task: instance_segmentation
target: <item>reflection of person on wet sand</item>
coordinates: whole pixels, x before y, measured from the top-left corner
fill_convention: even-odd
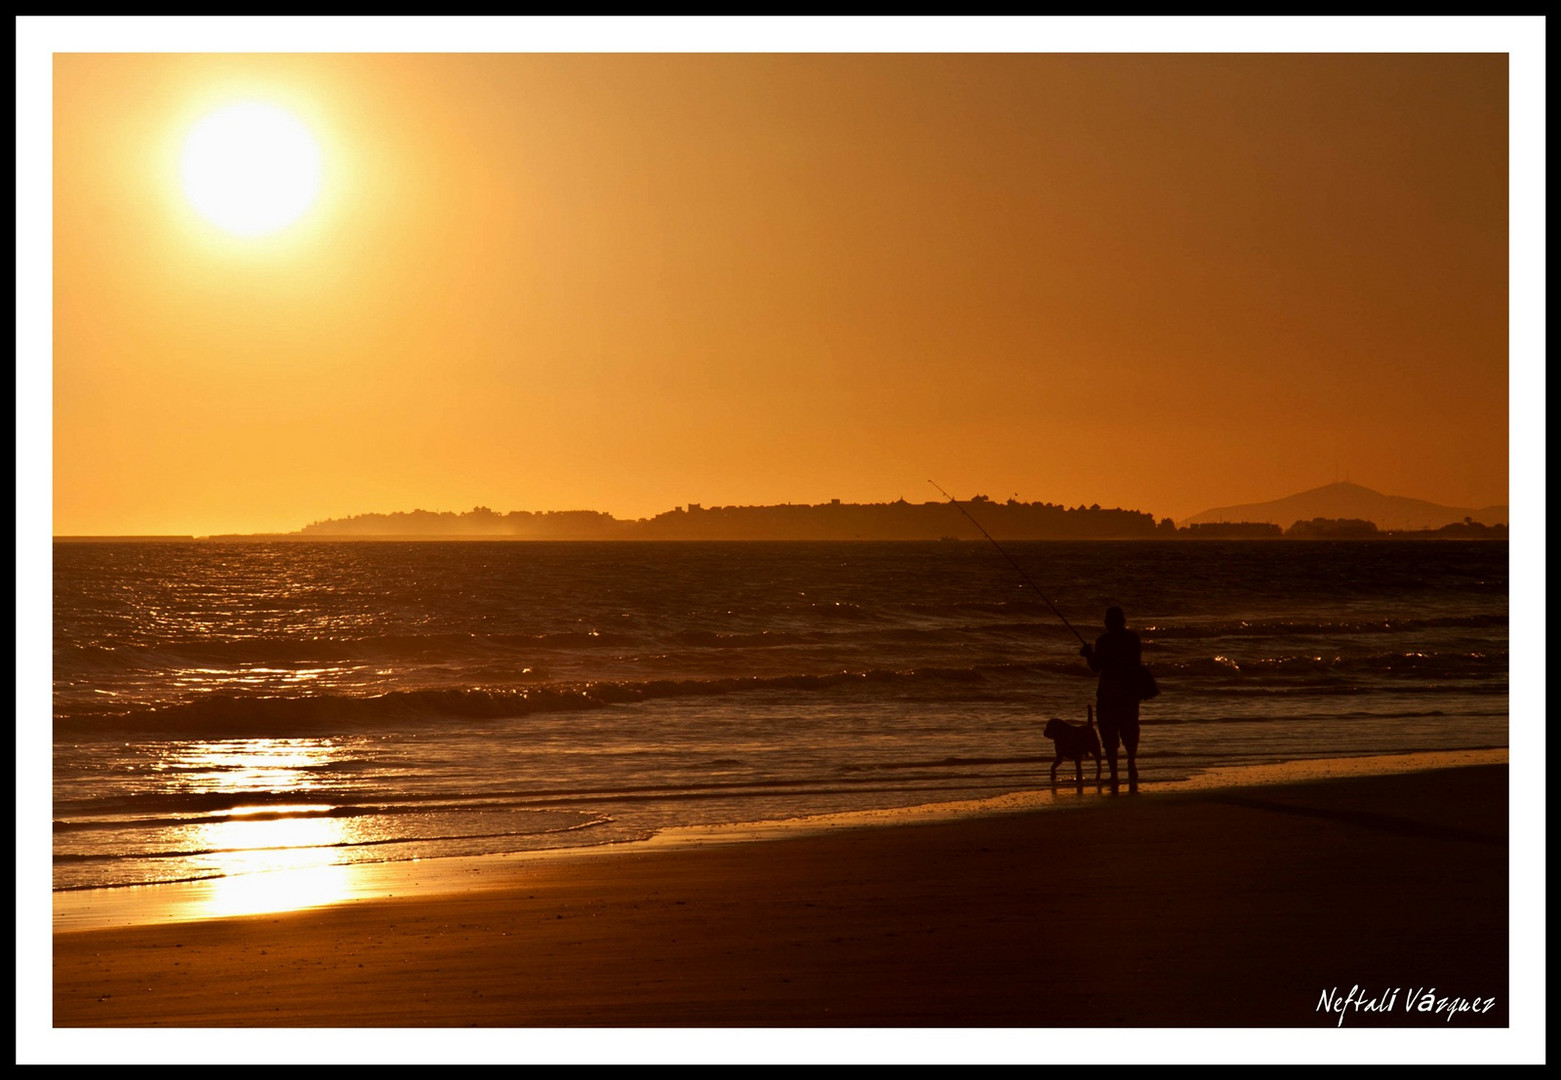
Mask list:
[[[1126,747],[1129,791],[1137,791],[1136,753],[1139,739],[1139,696],[1137,675],[1141,660],[1141,643],[1138,635],[1126,628],[1125,615],[1120,607],[1111,606],[1105,614],[1106,633],[1099,637],[1094,646],[1085,644],[1080,651],[1092,670],[1099,673],[1096,704],[1099,728],[1108,760],[1111,786],[1115,790],[1118,785],[1117,760],[1119,741]]]

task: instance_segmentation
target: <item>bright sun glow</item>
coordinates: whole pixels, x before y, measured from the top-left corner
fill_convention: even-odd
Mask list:
[[[240,103],[212,112],[195,125],[185,140],[181,168],[184,191],[191,204],[205,219],[233,234],[250,237],[272,233],[298,220],[314,203],[320,190],[322,167],[320,148],[312,134],[298,119],[278,107],[261,103]]]

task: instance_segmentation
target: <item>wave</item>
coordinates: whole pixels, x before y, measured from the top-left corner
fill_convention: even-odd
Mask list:
[[[868,667],[819,673],[727,674],[702,678],[610,679],[563,683],[511,678],[523,685],[398,689],[378,694],[343,692],[339,688],[308,694],[211,693],[188,701],[158,705],[105,706],[103,700],[60,702],[56,710],[57,734],[73,736],[167,735],[279,737],[316,735],[457,720],[501,721],[535,714],[574,712],[662,699],[729,696],[782,691],[812,693],[924,694],[950,698],[989,690],[999,696],[1041,689],[1044,682],[1078,686],[1094,679],[1078,661],[1071,657],[952,666],[933,663],[904,668]],[[1165,688],[1216,695],[1238,689],[1244,692],[1355,692],[1365,683],[1416,683],[1431,691],[1444,681],[1505,686],[1509,660],[1506,651],[1450,652],[1407,650],[1344,656],[1303,652],[1234,657],[1219,652],[1174,659],[1149,653],[1152,667]]]
[[[1233,619],[1181,624],[1172,623],[1143,625],[1137,628],[1147,646],[1155,639],[1185,639],[1239,637],[1343,637],[1364,634],[1410,633],[1430,629],[1486,629],[1509,626],[1507,614],[1480,614],[1478,615],[1430,617],[1417,619],[1371,618],[1329,620],[1253,620]]]
[[[715,657],[804,646],[838,647],[865,666],[896,666],[891,659],[913,649],[955,649],[985,644],[1041,642],[1068,637],[1063,627],[1051,619],[970,620],[971,612],[1030,616],[1032,604],[911,605],[919,620],[862,627],[863,613],[853,605],[821,605],[817,610],[829,613],[825,623],[737,631],[694,627],[644,628],[636,631],[588,629],[529,634],[470,633],[397,634],[359,637],[258,637],[154,642],[55,642],[55,678],[65,682],[85,682],[110,676],[156,677],[174,673],[208,676],[315,666],[368,672],[379,666],[509,665],[509,682],[540,680],[547,664],[575,659],[587,664],[606,649],[666,655],[692,672],[726,663]],[[1289,639],[1295,643],[1463,629],[1484,631],[1508,626],[1505,613],[1411,619],[1365,618],[1338,620],[1231,620],[1149,623],[1140,627],[1146,653],[1154,654],[1211,639]],[[957,622],[940,621],[944,615],[959,615]]]
[[[933,671],[920,672],[871,671],[694,680],[605,681],[566,686],[548,686],[511,689],[437,689],[398,691],[372,696],[325,694],[309,696],[260,696],[214,695],[181,704],[119,712],[82,712],[56,716],[56,736],[188,735],[208,738],[226,736],[287,737],[455,720],[504,720],[540,713],[574,712],[656,699],[746,694],[758,691],[822,691],[864,684],[911,683],[918,679],[977,681],[983,676],[973,670]]]
[[[358,638],[322,637],[253,638],[110,644],[55,643],[55,664],[68,670],[103,671],[148,669],[176,670],[192,668],[328,663],[385,662],[434,659],[455,661],[499,653],[522,654],[541,651],[643,646],[642,640],[622,633],[587,630],[523,635],[456,633],[421,635],[389,635]]]

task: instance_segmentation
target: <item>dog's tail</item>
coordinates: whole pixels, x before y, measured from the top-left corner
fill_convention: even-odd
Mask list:
[[[1087,705],[1087,710],[1088,726],[1093,729],[1095,725],[1094,721],[1092,705]]]

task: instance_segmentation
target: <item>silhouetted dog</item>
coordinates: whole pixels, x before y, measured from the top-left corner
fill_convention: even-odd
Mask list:
[[[1088,725],[1081,725],[1056,718],[1049,719],[1044,730],[1044,736],[1054,742],[1056,755],[1050,771],[1052,784],[1056,782],[1058,766],[1066,759],[1075,763],[1076,782],[1083,783],[1082,763],[1085,756],[1093,756],[1096,764],[1096,781],[1101,780],[1102,748],[1100,739],[1093,720],[1093,710],[1091,706],[1087,708]]]

